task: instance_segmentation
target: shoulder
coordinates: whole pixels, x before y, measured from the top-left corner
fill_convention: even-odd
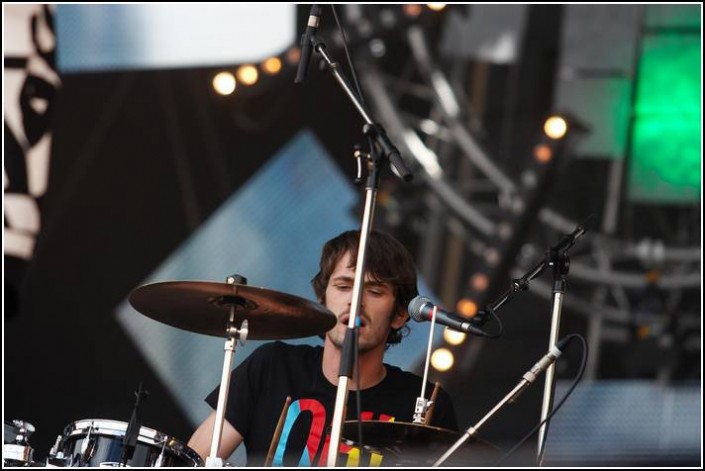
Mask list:
[[[321,347],[302,344],[300,345],[296,345],[277,340],[275,341],[264,343],[258,347],[253,353],[263,354],[280,353],[303,353],[314,350]]]
[[[390,365],[385,363],[384,365],[387,371],[387,378],[388,380],[400,385],[414,386],[418,386],[420,388],[422,380],[421,377],[413,373],[403,370],[396,366]]]
[[[294,345],[279,341],[275,341],[266,343],[258,347],[250,356],[253,360],[260,361],[266,361],[270,359],[276,359],[283,360],[315,358],[322,355],[322,347],[318,346],[302,345]]]

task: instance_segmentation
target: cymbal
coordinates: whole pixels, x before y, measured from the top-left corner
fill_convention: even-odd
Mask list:
[[[415,441],[427,442],[432,441],[455,442],[460,436],[459,432],[438,427],[405,422],[368,420],[359,422],[354,420],[344,422],[342,436],[348,438],[356,437],[358,432],[358,422],[362,425],[363,438],[366,444],[378,446],[387,446],[400,445]]]
[[[4,431],[3,435],[4,439],[4,443],[15,443],[18,436],[22,436],[28,439],[31,434],[35,432],[35,427],[31,423],[24,421],[15,419],[13,420],[4,419]]]
[[[199,281],[170,281],[143,285],[133,290],[129,296],[129,302],[139,312],[157,321],[185,330],[220,337],[226,337],[226,330],[232,309],[234,313],[234,326],[239,327],[244,319],[248,320],[248,339],[259,340],[287,339],[303,337],[325,333],[337,323],[337,317],[322,305],[291,295],[266,289],[246,285]]]
[[[353,421],[344,421],[341,436],[352,444],[356,444],[358,435],[358,424],[362,426],[363,446],[366,450],[384,455],[382,466],[394,466],[431,465],[462,436],[461,432],[426,425],[404,422],[374,421]],[[456,466],[488,464],[494,461],[498,448],[482,440],[471,439],[462,446],[446,461],[445,466]]]

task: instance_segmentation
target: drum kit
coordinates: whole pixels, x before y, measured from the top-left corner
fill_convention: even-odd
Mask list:
[[[337,318],[323,306],[292,295],[246,285],[246,279],[237,276],[226,283],[194,281],[163,282],[144,285],[132,291],[128,300],[137,311],[160,322],[192,332],[227,338],[222,386],[229,383],[235,339],[280,340],[323,334],[335,325]],[[130,427],[126,422],[96,418],[79,420],[67,425],[44,460],[36,461],[29,437],[36,430],[32,424],[19,420],[4,421],[3,467],[195,467],[208,465],[199,455],[180,440],[151,428],[140,426],[133,449],[126,455],[125,450]],[[384,463],[402,466],[428,464],[420,454],[430,458],[437,457],[461,435],[457,432],[416,423],[367,421],[361,422],[349,421],[344,423],[342,434],[347,444],[357,445],[346,437],[355,437],[362,424],[366,443],[360,449],[382,453],[393,458]],[[471,448],[476,451],[480,442],[474,441]],[[231,352],[226,348],[231,343]]]

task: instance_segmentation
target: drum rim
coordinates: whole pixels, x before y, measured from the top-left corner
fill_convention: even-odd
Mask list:
[[[11,460],[19,462],[27,463],[32,462],[33,455],[34,451],[32,447],[28,445],[24,445],[9,443],[3,445],[3,460]]]
[[[68,424],[64,429],[62,440],[64,443],[68,438],[84,436],[87,435],[89,429],[93,427],[93,433],[99,436],[124,437],[129,424],[127,422],[110,419],[91,418],[89,419],[81,419]],[[199,454],[192,449],[184,442],[174,437],[149,427],[141,426],[139,431],[138,442],[140,442],[157,447],[162,447],[165,443],[165,449],[179,457],[183,457],[192,460],[196,466],[202,466],[203,461]]]

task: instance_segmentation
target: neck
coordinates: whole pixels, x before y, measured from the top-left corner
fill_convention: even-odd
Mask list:
[[[358,363],[354,369],[353,374],[348,383],[350,390],[367,389],[380,383],[386,377],[386,369],[382,363],[384,352],[384,345],[380,345],[378,348],[362,353],[358,354]],[[323,373],[327,380],[332,384],[337,386],[339,381],[341,350],[331,342],[327,335],[325,340],[322,365]],[[357,369],[359,368],[360,385],[357,384]]]

